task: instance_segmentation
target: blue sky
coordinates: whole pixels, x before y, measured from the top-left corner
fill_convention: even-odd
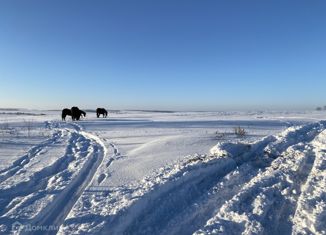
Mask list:
[[[278,108],[308,108],[326,104],[326,1],[278,0],[269,1],[253,0],[244,1],[222,0],[184,0],[90,1],[81,0],[67,1],[29,1],[1,0],[0,5],[0,107],[55,108],[70,107],[74,105],[87,108],[101,106],[114,109],[216,110],[227,109]]]

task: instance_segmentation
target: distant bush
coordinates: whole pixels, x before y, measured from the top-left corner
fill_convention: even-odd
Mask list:
[[[217,130],[215,133],[215,138],[217,139],[221,139],[225,137],[226,135],[225,131],[224,133],[223,133]]]
[[[9,135],[12,136],[18,136],[18,130],[14,128],[9,125],[9,122],[5,121],[1,123],[0,124],[0,135],[3,137],[5,137]]]
[[[323,109],[321,107],[317,107],[316,109],[317,111],[321,111]]]
[[[27,132],[27,136],[30,137],[31,137],[32,128],[33,129],[35,124],[34,123],[32,120],[25,120],[24,118],[23,125],[25,128]]]
[[[5,138],[24,137],[45,137],[49,138],[51,135],[51,131],[50,131],[43,126],[39,125],[33,120],[23,119],[21,123],[23,125],[14,125],[9,122],[10,121],[4,120],[0,123],[0,140],[1,138]]]
[[[247,133],[245,129],[239,126],[237,127],[235,127],[234,130],[234,134],[238,137],[244,137]]]

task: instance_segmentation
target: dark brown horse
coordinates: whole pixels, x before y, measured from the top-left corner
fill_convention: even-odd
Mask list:
[[[102,108],[97,108],[96,110],[97,118],[99,118],[102,113],[103,117],[107,117],[108,113],[106,109]]]
[[[82,116],[86,117],[86,112],[85,112],[81,110],[77,107],[72,107],[71,110],[72,116],[72,120],[78,120],[76,121],[80,120],[81,115]]]
[[[65,121],[66,116],[72,116],[72,113],[70,109],[66,108],[62,110],[62,115],[61,116],[63,121]]]
[[[61,116],[63,121],[65,121],[66,116],[71,116],[72,118],[72,120],[80,120],[81,115],[82,116],[86,117],[86,112],[85,112],[81,110],[77,107],[73,107],[70,109],[66,108],[62,110],[62,116]]]

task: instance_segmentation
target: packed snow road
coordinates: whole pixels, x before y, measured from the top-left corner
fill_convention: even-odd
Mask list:
[[[236,114],[221,116],[221,120],[215,120],[211,113],[132,113],[119,113],[110,119],[89,119],[78,122],[60,122],[50,113],[36,119],[34,126],[23,131],[21,127],[26,121],[13,120],[2,127],[0,118],[1,152],[0,161],[0,232],[7,234],[228,234],[325,234],[326,207],[326,123],[305,115],[298,117],[293,114],[274,114],[273,118],[266,118],[269,114],[259,113],[253,117]],[[235,126],[245,127],[248,132],[244,138],[236,137],[232,131]]]
[[[15,223],[26,224],[35,226],[35,230],[28,231],[20,227],[21,233],[37,233],[44,234],[44,231],[38,231],[38,228],[46,228],[50,226],[54,230],[47,233],[56,233],[55,228],[59,228],[65,218],[81,194],[93,178],[97,169],[101,164],[107,150],[103,143],[97,137],[83,131],[78,125],[72,124],[66,125],[54,122],[46,125],[53,131],[52,137],[33,147],[29,151],[6,168],[0,171],[0,222],[2,225],[2,230],[12,228]]]

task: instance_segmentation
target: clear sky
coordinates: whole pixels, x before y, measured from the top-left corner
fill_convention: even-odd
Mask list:
[[[224,109],[279,108],[302,108],[326,104],[326,0],[237,0],[108,0],[32,1],[0,0],[0,107],[53,108],[70,107],[74,105],[86,108],[101,106],[114,109],[214,110]]]

